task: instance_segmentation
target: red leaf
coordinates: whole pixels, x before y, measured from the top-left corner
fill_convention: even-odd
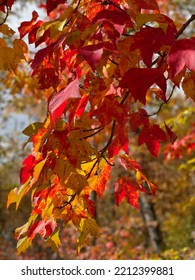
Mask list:
[[[79,82],[77,78],[76,79],[69,83],[67,87],[59,92],[56,93],[52,98],[49,103],[49,107],[50,115],[52,120],[58,121],[63,113],[64,109],[65,109],[67,100],[71,98],[81,98],[81,96],[79,90]]]
[[[171,143],[172,144],[176,141],[177,137],[175,133],[167,126],[165,122],[164,123],[168,136]]]
[[[189,69],[193,71],[195,71],[195,37],[188,39],[182,39],[175,42],[171,48],[167,59],[169,66],[169,70],[171,78],[173,78],[182,71],[182,70],[185,66]]]
[[[49,13],[55,9],[59,4],[63,4],[66,2],[63,0],[47,0],[46,3],[47,16],[48,14],[49,16]]]
[[[126,1],[135,14],[139,14],[141,11],[141,9],[152,10],[158,10],[159,12],[159,7],[156,1],[157,0],[144,0],[140,1],[134,0],[126,0]]]
[[[121,178],[115,182],[114,196],[115,200],[117,206],[122,202],[124,198],[128,201],[127,202],[136,208],[139,208],[138,200],[140,191],[143,192],[145,191],[141,185],[140,185],[135,181],[128,177],[123,177]]]
[[[79,119],[81,117],[84,111],[88,101],[88,95],[86,94],[84,94],[81,99],[75,112],[75,117],[76,115]]]
[[[34,71],[33,70],[33,74],[35,74],[35,70],[41,63],[45,58],[47,56],[52,54],[55,48],[57,49],[64,41],[65,39],[64,35],[63,35],[59,37],[57,41],[38,51],[35,56],[32,62],[31,67]]]
[[[131,68],[126,72],[121,81],[120,86],[128,88],[130,91],[136,102],[137,100],[141,101],[144,105],[146,102],[146,95],[147,91],[153,84],[157,84],[162,90],[165,94],[166,88],[166,80],[162,72],[158,69],[153,68],[149,69],[141,68]]]
[[[130,156],[124,155],[120,155],[119,157],[119,161],[122,166],[127,170],[132,170],[136,171],[137,170],[141,170],[141,168],[139,164],[134,160],[129,157]]]
[[[143,0],[141,1],[136,1],[137,3],[137,5],[139,5],[141,9],[155,10],[159,10],[159,7],[156,1],[157,0]]]
[[[127,13],[119,11],[113,10],[101,10],[95,17],[92,22],[92,23],[103,22],[105,21],[109,23],[112,23],[115,29],[118,33],[120,35],[121,35],[123,31],[126,24],[127,24],[127,22],[129,27],[133,27],[133,23],[131,22],[130,18]]]
[[[51,87],[55,88],[59,82],[59,76],[58,76],[53,68],[47,68],[43,69],[40,73],[38,81],[39,85],[40,85],[40,89],[47,89]]]
[[[115,132],[113,140],[111,144],[108,148],[108,154],[110,158],[111,158],[119,153],[119,152],[122,148],[123,150],[127,155],[129,152],[129,141],[128,132],[126,128],[125,129],[125,124],[123,125],[124,121],[123,123],[121,119],[121,123],[116,123],[115,130]]]
[[[23,184],[27,181],[29,177],[33,175],[33,171],[35,163],[35,158],[31,153],[30,155],[26,157],[22,164],[22,167],[20,171],[20,183]]]
[[[133,113],[130,115],[130,126],[132,131],[135,132],[139,126],[143,125],[147,125],[148,127],[149,123],[149,118],[147,116],[147,112],[143,109],[139,109],[139,112]]]
[[[35,11],[32,12],[32,17],[31,21],[26,21],[21,23],[20,27],[18,28],[20,35],[20,39],[21,39],[27,34],[31,31],[34,26],[35,23],[38,17],[38,13]],[[40,21],[39,23],[41,23]]]
[[[9,7],[10,11],[11,10],[13,3],[14,5],[14,0],[6,0],[8,1],[1,0],[0,3],[0,11],[5,12],[6,12],[6,11],[5,7]]]
[[[79,49],[79,52],[89,64],[91,67],[93,71],[95,71],[102,57],[104,49],[114,50],[113,49],[113,45],[109,43],[105,42],[101,43],[99,43],[95,45],[93,45],[85,46]]]
[[[149,27],[145,28],[141,28],[140,31],[135,34],[134,39],[135,37],[135,41],[132,45],[131,48],[132,50],[139,49],[141,52],[143,60],[147,67],[151,67],[152,63],[153,54],[159,51],[160,48],[164,45],[169,45],[173,43],[174,35],[173,33],[171,38],[169,34],[169,36],[167,36],[167,34],[160,28],[156,28]]]
[[[55,221],[52,218],[46,221],[42,220],[41,220],[34,222],[31,226],[28,233],[28,237],[32,239],[34,238],[36,234],[40,234],[42,238],[48,238],[55,229],[57,225]]]
[[[162,141],[166,141],[166,135],[164,131],[157,125],[153,125],[152,127],[146,126],[143,127],[139,135],[138,140],[138,144],[141,145],[145,143],[152,155],[156,156],[157,158],[160,147],[160,142]]]

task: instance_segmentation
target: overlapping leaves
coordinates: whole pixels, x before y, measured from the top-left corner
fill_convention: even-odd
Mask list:
[[[17,207],[25,194],[30,191],[32,195],[32,214],[27,224],[17,230],[18,250],[20,252],[28,248],[36,234],[40,234],[56,250],[60,243],[57,220],[61,220],[64,224],[71,223],[77,228],[79,235],[77,242],[78,252],[89,236],[99,236],[99,230],[93,216],[95,211],[94,204],[90,197],[93,190],[101,197],[103,195],[112,167],[117,160],[131,174],[117,179],[115,183],[114,197],[118,206],[124,199],[133,206],[138,208],[139,193],[148,191],[154,195],[156,190],[156,185],[147,178],[140,166],[129,154],[129,135],[130,131],[136,135],[139,146],[145,144],[151,154],[157,158],[161,143],[169,141],[173,144],[176,139],[176,135],[166,124],[163,126],[155,123],[155,119],[149,119],[150,115],[146,108],[150,108],[153,101],[158,102],[160,110],[169,100],[171,96],[167,96],[167,81],[169,77],[174,82],[176,77],[183,70],[185,76],[182,85],[186,95],[194,100],[194,96],[190,93],[194,86],[194,38],[177,40],[176,35],[177,31],[173,21],[166,16],[159,13],[159,8],[156,1],[116,1],[69,1],[65,5],[63,1],[48,1],[45,6],[47,14],[51,17],[45,22],[38,21],[38,14],[34,10],[31,21],[21,23],[19,28],[20,40],[15,41],[14,48],[10,50],[4,41],[0,41],[0,51],[8,52],[11,68],[16,69],[12,61],[24,58],[21,39],[27,35],[30,43],[34,43],[40,48],[29,63],[32,69],[32,75],[37,76],[41,90],[50,88],[52,93],[48,99],[48,110],[45,122],[32,124],[23,131],[29,137],[28,142],[32,142],[33,148],[32,153],[24,160],[20,175],[22,186],[11,191],[8,200],[8,205],[15,202]],[[9,36],[11,31],[4,26],[3,32]],[[2,58],[3,64],[1,68],[6,69],[5,62]],[[151,98],[151,92],[156,93]],[[150,9],[150,13],[143,12]],[[100,134],[101,141],[97,140]],[[13,4],[12,0],[8,6]]]

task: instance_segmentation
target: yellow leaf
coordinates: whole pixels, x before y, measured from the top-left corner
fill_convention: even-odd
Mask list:
[[[15,39],[13,43],[13,46],[15,53],[16,56],[17,54],[18,58],[23,59],[25,59],[24,54],[24,53],[28,53],[28,48],[26,44],[23,40]]]
[[[191,72],[187,73],[183,81],[182,86],[185,93],[187,97],[191,98],[194,102],[195,100],[195,72]]]
[[[7,208],[11,205],[9,204],[16,203],[16,209],[17,209],[22,198],[27,190],[27,188],[29,184],[32,177],[30,176],[28,180],[27,180],[25,184],[24,184],[18,188],[14,188],[13,191],[12,189],[8,195],[7,204]]]
[[[46,30],[50,29],[50,37],[53,38],[59,34],[63,29],[66,21],[67,21],[67,17],[69,17],[73,10],[74,9],[70,6],[66,8],[64,13],[57,19],[43,23],[38,30],[36,34],[36,40],[38,40],[42,37]]]
[[[17,253],[20,254],[24,251],[31,245],[32,241],[29,239],[31,238],[25,237],[21,239],[17,242]]]
[[[0,48],[0,69],[7,70],[12,70],[14,71],[17,67],[18,64],[20,60],[18,56],[16,55],[15,50],[9,47],[5,47],[1,45]]]
[[[3,34],[9,36],[7,37],[11,37],[15,32],[6,24],[2,24],[0,27],[0,32],[3,33]]]
[[[95,220],[91,219],[82,219],[80,225],[79,232],[80,230],[80,235],[77,240],[77,251],[79,252],[81,247],[85,242],[87,237],[89,234],[94,237],[99,237],[100,235],[99,228]]]
[[[58,252],[58,248],[61,243],[59,236],[59,229],[55,231],[54,232],[49,238],[48,237],[47,243],[49,243],[49,244],[56,253]]]
[[[46,157],[45,159],[36,164],[34,168],[32,181],[31,182],[31,186],[37,181],[44,166],[47,159]]]

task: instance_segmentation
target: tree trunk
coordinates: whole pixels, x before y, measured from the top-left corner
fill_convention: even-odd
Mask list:
[[[162,241],[162,237],[160,229],[159,223],[155,214],[154,208],[149,198],[149,195],[144,193],[141,193],[139,198],[139,202],[141,213],[142,216],[145,224],[148,236],[149,241],[151,244],[155,253],[159,253],[161,251],[163,243]]]

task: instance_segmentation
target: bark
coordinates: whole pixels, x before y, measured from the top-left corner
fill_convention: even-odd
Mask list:
[[[142,216],[145,224],[148,236],[149,241],[151,244],[155,253],[160,253],[161,249],[162,249],[163,243],[162,236],[159,223],[156,216],[153,205],[149,198],[149,195],[144,193],[141,193],[140,195],[139,202],[141,213]]]

